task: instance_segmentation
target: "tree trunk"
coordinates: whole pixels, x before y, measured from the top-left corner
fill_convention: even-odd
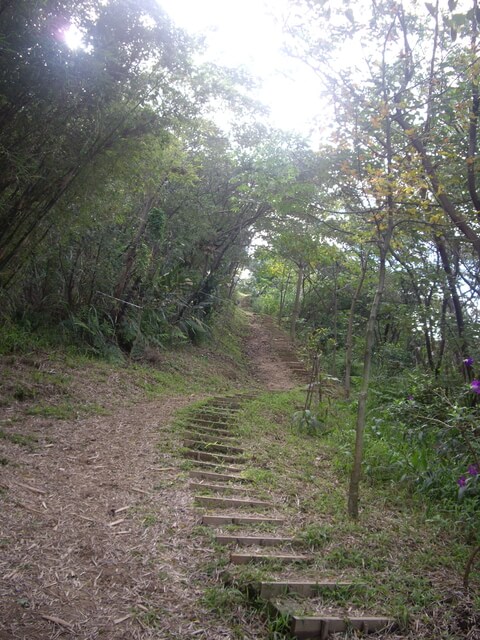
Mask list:
[[[334,271],[333,312],[333,338],[332,361],[332,365],[331,369],[333,378],[337,376],[336,356],[337,354],[338,326],[338,264],[336,261],[334,264]]]
[[[132,277],[134,271],[137,254],[148,224],[148,215],[155,202],[156,194],[148,197],[142,204],[138,212],[139,226],[135,235],[127,249],[124,255],[123,262],[123,267],[116,284],[114,288],[113,297],[121,301],[125,296],[127,288]],[[125,312],[126,305],[119,301],[115,306],[111,313],[117,324],[121,320]]]
[[[304,271],[304,264],[300,263],[298,266],[297,282],[296,289],[296,294],[293,308],[291,317],[290,334],[292,341],[294,341],[296,337],[296,326],[298,319],[300,311],[301,293],[303,281]]]
[[[288,287],[290,283],[291,272],[289,268],[289,270],[286,278],[285,279],[286,266],[284,266],[282,274],[280,290],[280,294],[278,316],[278,325],[281,326],[284,311],[286,294]]]
[[[468,240],[471,244],[478,258],[480,258],[480,237],[472,226],[467,221],[449,196],[443,190],[440,179],[434,164],[427,152],[425,145],[415,129],[405,118],[398,107],[393,119],[397,121],[411,145],[417,153],[422,164],[425,173],[429,180],[431,187],[431,192],[438,202],[444,212]]]
[[[350,480],[348,499],[348,513],[353,518],[358,518],[359,485],[360,485],[364,435],[366,419],[366,410],[368,390],[369,386],[375,333],[375,326],[385,286],[386,266],[386,252],[384,247],[381,252],[377,289],[372,304],[366,331],[366,339],[362,383],[358,403],[356,430],[356,438],[353,467]]]
[[[375,327],[385,287],[386,273],[386,258],[389,251],[393,232],[394,198],[390,182],[385,195],[385,215],[383,220],[384,230],[377,223],[377,230],[380,258],[377,289],[372,304],[366,330],[366,334],[363,373],[361,388],[359,396],[357,414],[355,450],[348,495],[348,515],[357,520],[359,511],[359,489],[361,477],[364,436],[366,421],[366,411],[375,336]],[[384,121],[385,130],[386,168],[386,174],[389,179],[392,174],[392,160],[393,156],[392,143],[392,122],[388,116]],[[383,91],[385,103],[387,102],[387,92],[385,82],[385,58],[383,64]]]
[[[449,297],[445,296],[442,302],[442,307],[440,321],[440,341],[435,368],[435,378],[439,377],[443,361],[446,343],[446,313],[448,305],[448,298]]]
[[[346,399],[350,399],[351,385],[351,373],[352,363],[353,341],[353,326],[356,304],[361,293],[366,275],[368,262],[368,257],[361,255],[361,275],[353,296],[351,302],[349,313],[346,341],[345,364],[344,390]]]
[[[468,348],[465,336],[465,326],[462,307],[460,297],[457,288],[456,275],[452,269],[445,242],[445,238],[438,236],[434,236],[434,240],[441,259],[442,266],[446,276],[448,288],[452,302],[456,322],[460,351],[460,360],[468,356]]]

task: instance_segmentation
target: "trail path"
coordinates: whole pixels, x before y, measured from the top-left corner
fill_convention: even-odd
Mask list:
[[[285,637],[285,632],[300,640],[325,640],[332,636],[345,638],[354,629],[363,634],[381,632],[381,638],[393,638],[394,621],[388,617],[371,615],[349,602],[355,592],[365,587],[353,580],[329,577],[315,566],[315,557],[300,536],[301,518],[300,509],[295,513],[273,492],[268,499],[258,495],[249,482],[248,469],[256,452],[243,449],[236,437],[242,432],[235,418],[244,400],[241,395],[236,397],[212,398],[207,405],[191,412],[183,456],[197,465],[189,472],[195,505],[203,509],[202,525],[213,528],[215,543],[230,549],[224,575],[225,581],[255,595],[258,603],[263,601],[267,614],[276,620],[278,637]],[[299,378],[306,382],[307,372],[285,335],[276,328],[272,320],[252,316],[251,358],[255,363],[258,378],[272,391],[291,388]],[[262,573],[245,575],[234,571],[239,565],[262,566]],[[342,606],[329,599],[328,594],[341,590],[347,598]],[[213,550],[212,554],[224,559],[224,554]],[[243,637],[258,637],[249,634]]]
[[[4,439],[0,440],[0,455],[15,463],[0,467],[0,640],[41,640],[64,637],[87,639],[214,638],[233,638],[220,621],[200,604],[202,572],[210,553],[191,535],[199,516],[191,509],[192,499],[178,466],[179,434],[172,431],[170,424],[174,411],[192,402],[193,398],[179,397],[122,408],[110,415],[72,421],[53,421],[46,435],[40,424],[38,445],[30,449]],[[253,386],[274,389],[290,388],[298,384],[293,371],[271,352],[271,328],[252,314],[247,350],[251,360]]]
[[[249,316],[251,329],[247,346],[247,354],[251,362],[252,377],[261,388],[272,390],[285,390],[293,388],[299,384],[298,378],[293,370],[272,347],[274,340],[285,340],[284,334],[277,329],[270,318],[262,317],[250,312]]]

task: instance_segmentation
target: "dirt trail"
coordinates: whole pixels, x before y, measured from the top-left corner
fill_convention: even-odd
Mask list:
[[[201,638],[211,640],[234,637],[201,601],[203,585],[209,578],[202,573],[211,554],[192,532],[198,521],[178,460],[179,436],[169,427],[175,410],[191,402],[192,397],[179,397],[122,408],[110,415],[73,421],[59,421],[49,428],[48,436],[30,450],[0,438],[0,458],[8,459],[9,463],[0,467],[0,640],[43,640],[55,638],[126,640]],[[271,337],[260,319],[252,314],[247,350],[252,363],[253,386],[271,389],[285,389],[299,385],[289,368],[271,353]],[[21,431],[22,424],[15,424],[15,432]]]
[[[292,371],[288,366],[281,358],[277,356],[272,348],[272,329],[270,324],[266,324],[263,318],[252,313],[247,312],[249,316],[251,331],[247,345],[247,353],[252,364],[252,376],[261,387],[270,390],[286,390],[299,386],[299,381],[295,377]]]

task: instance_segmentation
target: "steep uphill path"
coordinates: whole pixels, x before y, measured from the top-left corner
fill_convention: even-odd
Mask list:
[[[258,315],[247,311],[250,324],[250,332],[248,341],[246,345],[246,351],[251,363],[252,378],[260,388],[272,391],[283,391],[297,387],[302,381],[306,383],[308,375],[304,365],[298,358],[292,345],[284,332],[279,329],[271,317]]]
[[[308,544],[302,537],[302,518],[300,509],[292,510],[281,496],[274,492],[260,494],[251,481],[263,470],[256,450],[243,448],[238,438],[242,433],[242,422],[235,417],[241,410],[245,396],[215,398],[191,413],[186,426],[184,455],[194,466],[189,472],[195,505],[202,509],[201,524],[212,528],[215,545],[228,549],[214,551],[219,567],[224,567],[223,577],[227,587],[224,598],[231,597],[232,587],[253,595],[257,603],[262,602],[271,619],[269,637],[325,640],[332,636],[342,637],[354,630],[364,633],[382,632],[383,638],[393,638],[394,622],[390,617],[366,614],[356,597],[351,605],[348,600],[364,588],[359,582],[331,577],[315,567],[316,557],[308,552]],[[251,345],[259,374],[264,377],[265,386],[273,392],[293,387],[292,375],[305,379],[307,373],[285,337],[269,319],[252,317],[254,339]],[[340,593],[344,601],[341,605],[328,597]],[[222,591],[217,589],[215,597],[220,601]],[[245,630],[245,637],[253,637]]]
[[[17,411],[15,406],[0,405],[0,640],[44,640],[63,637],[86,639],[231,638],[237,637],[214,612],[202,603],[206,569],[212,553],[194,533],[198,520],[178,453],[182,446],[181,434],[172,429],[173,414],[194,401],[197,396],[187,395],[146,402],[132,393],[114,371],[109,375],[106,368],[90,376],[85,369],[77,395],[78,404],[107,400],[105,415],[58,419]],[[297,384],[295,373],[278,358],[269,356],[269,328],[251,315],[252,328],[246,348],[251,357],[252,387],[291,388]],[[36,372],[35,377],[61,379],[63,371],[53,370],[49,359],[28,363]],[[254,615],[249,625],[252,634],[259,623]],[[258,638],[265,635],[261,625]]]

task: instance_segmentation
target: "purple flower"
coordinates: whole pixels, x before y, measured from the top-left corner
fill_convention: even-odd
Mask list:
[[[470,386],[472,391],[477,394],[480,394],[480,380],[475,379],[471,381],[471,385]]]
[[[459,486],[460,487],[465,487],[466,485],[466,477],[463,475],[458,478],[457,483]]]
[[[463,360],[463,362],[466,367],[470,367],[474,364],[474,360],[472,357],[468,357]]]
[[[477,465],[475,464],[471,464],[468,468],[468,473],[472,476],[478,476],[479,474],[479,470]]]
[[[412,395],[408,395],[407,398],[408,401],[412,401],[414,400],[414,396]]]

